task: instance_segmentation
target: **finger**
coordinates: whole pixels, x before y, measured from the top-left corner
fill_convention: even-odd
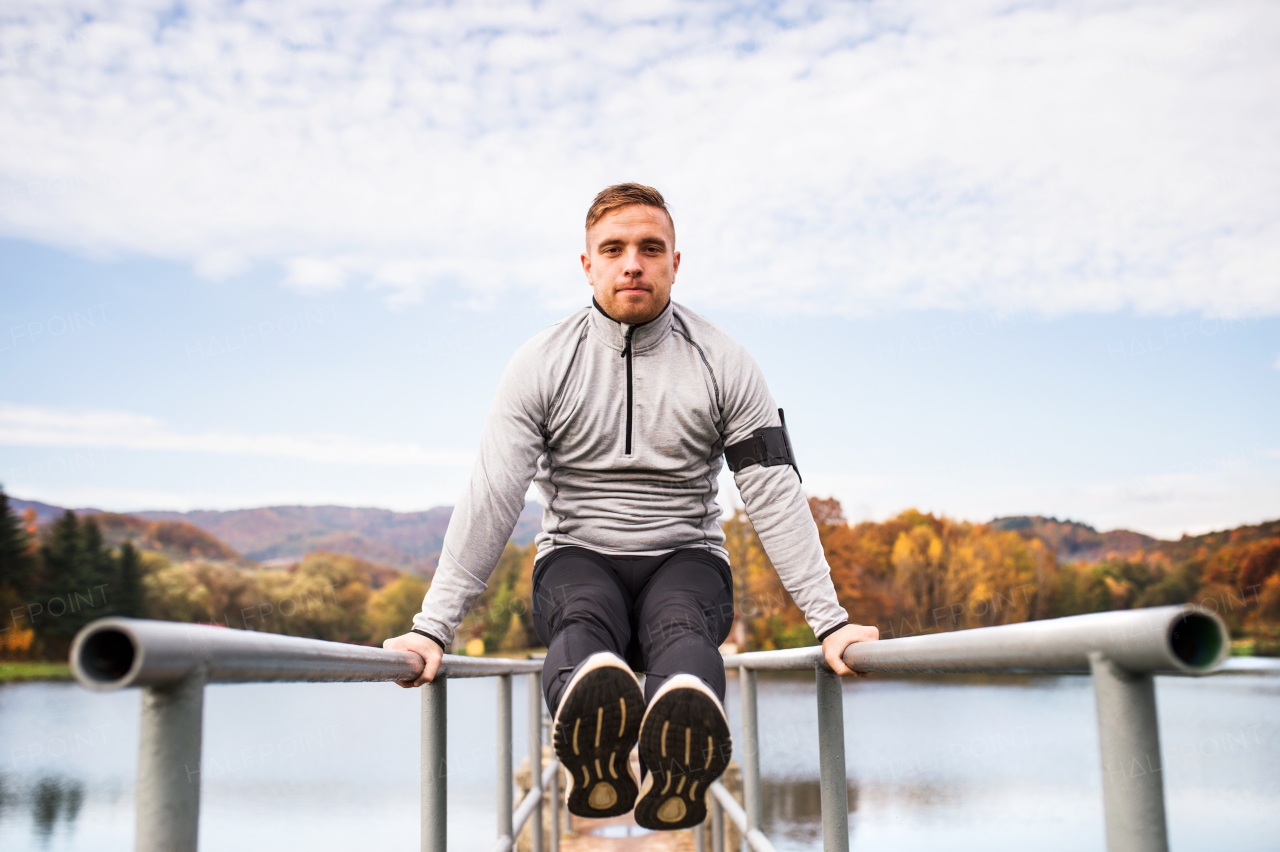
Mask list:
[[[840,656],[835,654],[828,654],[826,657],[828,663],[834,673],[843,677],[853,673],[844,663]]]

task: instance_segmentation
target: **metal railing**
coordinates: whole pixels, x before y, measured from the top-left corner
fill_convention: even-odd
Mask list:
[[[842,659],[857,672],[910,673],[1089,673],[1093,678],[1100,736],[1107,847],[1110,852],[1168,852],[1162,775],[1154,771],[1160,759],[1153,675],[1197,675],[1209,673],[1220,665],[1229,650],[1228,632],[1220,618],[1187,605],[1093,614],[849,645]],[[745,653],[725,657],[726,668],[738,668],[742,701],[743,807],[739,807],[720,782],[711,785],[713,852],[724,852],[721,809],[740,830],[750,850],[773,852],[773,846],[761,832],[759,729],[756,708],[756,671],[816,671],[824,852],[848,852],[848,823],[841,681],[823,661],[820,647],[780,651]]]
[[[422,673],[423,659],[414,653],[210,626],[110,617],[89,624],[76,637],[70,652],[71,669],[82,686],[101,691],[142,686],[140,752],[136,790],[136,849],[140,852],[193,852],[197,849],[203,704],[205,684],[284,681],[329,682],[380,682],[416,679]],[[422,688],[421,771],[421,833],[423,850],[446,850],[447,802],[447,681],[456,678],[496,677],[498,750],[497,760],[498,832],[497,850],[510,850],[525,823],[530,824],[534,852],[542,852],[542,798],[546,788],[553,802],[558,801],[558,761],[542,766],[542,661],[473,658],[446,654],[435,680]],[[530,792],[513,809],[512,676],[520,673],[528,677]],[[552,852],[557,852],[559,833],[552,831]]]
[[[845,651],[844,663],[858,672],[974,672],[1089,673],[1094,683],[1100,735],[1107,845],[1110,852],[1166,852],[1167,842],[1162,778],[1158,772],[1159,742],[1153,679],[1154,674],[1195,675],[1211,673],[1227,655],[1228,637],[1222,619],[1188,605],[1105,613],[856,644]],[[113,618],[96,621],[79,632],[71,650],[71,665],[80,684],[95,690],[144,687],[136,803],[138,850],[195,850],[199,809],[199,768],[204,684],[267,681],[385,681],[414,679],[421,673],[422,659],[413,653],[197,625]],[[520,830],[529,824],[533,852],[543,852],[542,805],[544,795],[552,802],[551,852],[558,852],[561,827],[558,762],[542,763],[544,719],[540,680],[542,661],[483,659],[446,655],[437,678],[422,687],[421,848],[426,852],[445,852],[447,836],[447,688],[451,678],[497,677],[497,850],[512,850]],[[757,852],[774,850],[763,833],[756,678],[757,671],[815,671],[817,697],[824,852],[847,852],[849,840],[841,679],[828,668],[818,647],[725,656],[725,668],[739,671],[742,706],[742,806],[719,781],[711,785],[709,806],[713,852],[724,852],[725,817],[740,830],[746,846]],[[528,676],[530,789],[518,805],[513,805],[511,676]],[[1135,766],[1144,774],[1144,783],[1132,783]],[[694,831],[699,850],[705,846],[703,830]]]

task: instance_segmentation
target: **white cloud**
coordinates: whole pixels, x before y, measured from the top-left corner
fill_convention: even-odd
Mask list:
[[[1261,0],[1219,2],[879,2],[831,6],[633,3],[602,16],[585,0],[535,4],[505,0],[440,6],[192,3],[175,16],[169,3],[80,2],[8,4],[0,36],[0,232],[84,250],[142,253],[184,259],[214,278],[253,262],[280,264],[286,285],[320,291],[349,282],[373,286],[395,303],[414,301],[436,283],[460,283],[486,295],[509,286],[576,301],[581,217],[591,196],[605,183],[633,178],[663,187],[674,207],[685,257],[680,292],[701,302],[784,310],[862,313],[909,308],[1235,314],[1280,312],[1273,272],[1280,264],[1280,113],[1273,106],[1280,75],[1280,6]]]
[[[361,465],[467,467],[473,460],[467,453],[431,450],[412,443],[378,442],[340,434],[250,434],[227,431],[188,432],[177,430],[152,417],[128,412],[96,410],[78,410],[0,403],[0,446],[36,447],[84,447],[210,453],[234,456],[274,457],[330,464]]]
[[[338,263],[315,258],[304,257],[291,259],[287,262],[288,276],[285,283],[292,289],[305,293],[316,293],[332,291],[343,288],[346,274]]]

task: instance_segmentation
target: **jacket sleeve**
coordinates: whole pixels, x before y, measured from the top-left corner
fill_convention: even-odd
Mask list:
[[[414,617],[413,627],[440,639],[446,646],[453,642],[456,630],[479,595],[487,588],[487,582],[511,536],[544,447],[541,426],[545,413],[534,340],[529,342],[513,358],[503,375],[483,428],[479,453],[469,481],[451,515],[437,568],[423,603],[422,611]]]
[[[736,473],[735,479],[749,517],[784,587],[803,613],[810,628],[818,636],[847,622],[847,613],[839,604],[818,532],[796,472],[791,466],[765,466],[754,464]],[[782,426],[776,404],[769,392],[760,368],[744,349],[739,349],[725,367],[723,434],[726,447],[747,438],[758,428]]]

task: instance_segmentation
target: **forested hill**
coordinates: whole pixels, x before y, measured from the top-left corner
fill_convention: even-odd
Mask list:
[[[1173,563],[1189,559],[1199,552],[1213,552],[1229,544],[1242,544],[1280,537],[1280,520],[1191,536],[1185,535],[1176,540],[1162,540],[1128,530],[1098,531],[1091,526],[1078,522],[1040,516],[1016,516],[995,519],[988,524],[994,530],[1015,532],[1027,539],[1038,539],[1054,552],[1060,562],[1096,563],[1111,560],[1122,560],[1144,556],[1162,556]]]
[[[453,507],[437,507],[425,511],[401,513],[383,509],[334,506],[275,506],[227,511],[144,511],[112,516],[111,528],[120,526],[125,518],[179,523],[205,532],[249,560],[271,564],[291,564],[309,553],[321,551],[349,554],[364,560],[428,576],[435,568]],[[530,543],[541,526],[541,509],[536,503],[526,503],[511,537],[516,544]],[[66,511],[63,507],[10,497],[10,503],[18,514],[31,507],[41,525],[50,523]],[[172,557],[183,558],[182,553],[152,542],[140,545],[165,552]],[[80,516],[92,515],[102,518],[110,514],[87,508],[73,510]],[[215,555],[212,551],[192,554],[221,559],[238,557]],[[176,528],[168,532],[173,539],[185,537]],[[140,529],[130,530],[136,536]]]
[[[129,515],[109,513],[93,513],[92,517],[100,529],[105,544],[111,548],[117,548],[126,540],[145,550],[156,552],[174,560],[200,559],[223,562],[244,563],[242,557],[232,548],[210,533],[184,521],[147,519]]]
[[[112,513],[90,508],[71,509],[78,517],[93,517],[104,543],[109,548],[117,548],[127,539],[137,547],[158,553],[175,560],[200,559],[222,562],[240,563],[245,562],[239,553],[208,531],[182,520],[151,519],[133,515]],[[10,497],[6,500],[12,511],[19,516],[29,511],[34,513],[36,524],[46,527],[53,524],[67,512],[66,508],[36,501],[28,501]]]
[[[13,511],[20,515],[29,509],[34,512],[37,523],[42,525],[53,522],[68,510],[64,507],[45,503],[40,501],[20,499],[9,495],[8,502]],[[71,510],[80,516],[102,514],[102,510],[94,508],[76,508]]]
[[[401,513],[383,509],[330,506],[277,506],[233,511],[139,512],[135,516],[148,519],[182,521],[210,532],[248,558],[261,562],[294,562],[309,552],[322,551],[345,553],[377,563],[425,574],[434,570],[453,507],[439,507],[420,512]],[[511,539],[520,545],[531,541],[541,525],[541,507],[529,502],[521,514]]]
[[[1094,527],[1078,522],[1040,516],[1015,516],[995,519],[988,525],[995,530],[1016,532],[1025,538],[1041,540],[1062,562],[1097,562],[1109,559],[1122,559],[1137,553],[1151,550],[1155,546],[1164,542],[1143,534],[1127,530],[1116,530],[1100,533]]]

